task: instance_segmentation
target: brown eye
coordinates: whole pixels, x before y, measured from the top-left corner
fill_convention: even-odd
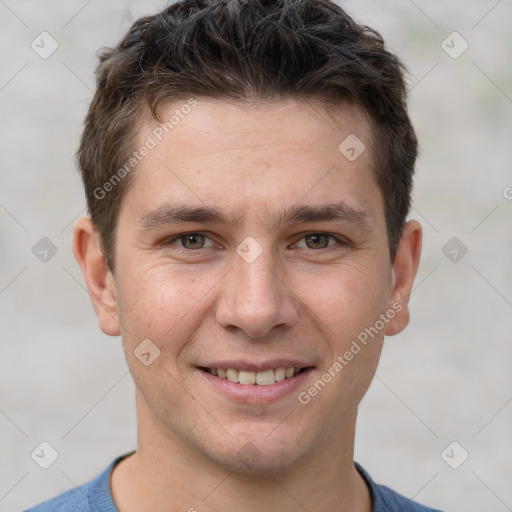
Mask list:
[[[193,251],[194,250],[207,249],[215,246],[213,242],[207,235],[200,233],[196,233],[192,232],[174,236],[174,237],[163,242],[164,245],[168,247],[174,246],[178,246],[177,249],[185,249]]]
[[[199,249],[203,248],[205,241],[206,236],[199,234],[186,234],[188,235],[183,235],[178,239],[182,241],[182,246],[187,249]]]
[[[308,235],[303,238],[307,241],[306,242],[307,247],[311,249],[321,249],[329,247],[329,238],[335,238],[327,234],[317,233],[313,233]]]

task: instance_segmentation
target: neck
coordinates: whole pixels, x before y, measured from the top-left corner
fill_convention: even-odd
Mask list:
[[[321,510],[327,512],[371,512],[371,503],[368,488],[353,464],[354,433],[357,411],[346,421],[337,438],[318,449],[310,456],[281,471],[239,472],[233,471],[213,460],[163,429],[157,420],[149,414],[140,414],[143,406],[138,402],[138,440],[136,453],[117,465],[112,476],[112,491],[115,503],[120,512],[167,512],[171,510],[194,512],[212,512],[220,510],[224,512],[260,512],[264,510],[278,510],[282,512],[295,512],[299,510]]]

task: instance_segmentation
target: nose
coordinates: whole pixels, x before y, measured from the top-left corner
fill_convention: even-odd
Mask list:
[[[272,256],[265,256],[267,250],[254,261],[249,263],[236,255],[234,266],[226,276],[220,299],[217,304],[216,317],[218,324],[227,329],[239,328],[250,338],[263,338],[269,335],[272,329],[278,326],[293,326],[298,320],[298,300],[289,282],[272,260]]]

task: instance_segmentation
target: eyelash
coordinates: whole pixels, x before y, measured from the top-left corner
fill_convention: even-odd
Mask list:
[[[317,235],[326,236],[335,240],[337,244],[342,246],[348,245],[348,241],[341,237],[329,233],[317,231],[314,231],[303,234],[299,240],[303,239],[309,235]],[[175,242],[188,236],[193,235],[200,235],[211,240],[211,239],[206,233],[200,232],[187,232],[175,236],[169,239],[166,239],[163,243],[164,246],[174,245],[174,241]],[[202,250],[212,248],[208,247],[199,249],[188,249],[182,246],[178,246],[178,249],[188,252],[198,252]],[[324,248],[315,249],[305,248],[316,252],[323,250],[329,250],[333,248],[336,244],[328,245],[328,246]]]

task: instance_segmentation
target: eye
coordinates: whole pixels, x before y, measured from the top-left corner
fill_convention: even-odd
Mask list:
[[[343,240],[333,235],[328,234],[319,232],[317,233],[309,233],[301,238],[306,241],[306,248],[313,249],[324,249],[331,246],[337,244],[329,244],[329,238],[340,244],[343,244]]]
[[[178,249],[185,249],[191,251],[210,248],[215,246],[215,243],[205,234],[197,232],[191,232],[178,235],[164,241],[164,245],[178,245]],[[333,246],[346,244],[343,238],[326,233],[318,232],[305,234],[300,240],[305,240],[305,245],[295,244],[295,247],[300,247],[310,249],[326,249]],[[329,243],[330,240],[334,240],[334,243]],[[206,243],[209,241],[209,245]]]
[[[205,241],[210,239],[205,235],[201,233],[186,233],[174,237],[165,241],[164,244],[167,245],[174,245],[176,241],[181,241],[180,246],[185,249],[194,250],[202,249],[204,248],[211,247],[215,244],[211,243],[209,246],[205,246]]]

